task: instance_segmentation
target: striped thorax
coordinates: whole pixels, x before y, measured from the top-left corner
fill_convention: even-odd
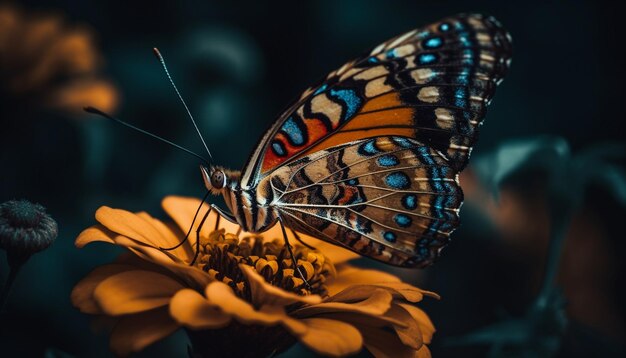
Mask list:
[[[240,172],[229,171],[222,168],[213,166],[209,167],[202,166],[200,167],[205,187],[214,195],[222,195],[226,204],[234,218],[244,231],[257,233],[265,231],[274,225],[278,219],[275,211],[271,205],[271,196],[264,192],[259,194],[256,187],[248,188],[242,188],[240,184]]]

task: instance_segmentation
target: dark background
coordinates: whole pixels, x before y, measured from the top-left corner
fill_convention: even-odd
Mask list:
[[[69,26],[86,25],[95,36],[95,43],[104,61],[100,73],[114,83],[120,99],[115,115],[201,153],[201,144],[150,48],[159,47],[217,162],[240,170],[264,130],[301,91],[350,59],[393,36],[459,12],[482,12],[495,15],[513,35],[514,53],[511,72],[499,88],[487,116],[475,154],[487,153],[509,139],[547,134],[565,137],[575,151],[590,145],[612,141],[625,142],[624,116],[623,15],[612,3],[581,1],[568,3],[553,1],[342,1],[280,2],[154,1],[142,6],[128,1],[20,1],[21,11],[61,14]],[[1,92],[0,177],[0,202],[20,197],[43,204],[60,225],[59,238],[52,248],[36,256],[23,268],[7,305],[15,326],[0,338],[1,348],[9,355],[43,356],[45,350],[80,356],[108,356],[107,336],[89,331],[89,319],[71,307],[68,296],[74,284],[95,266],[111,261],[119,251],[99,243],[78,251],[72,243],[80,231],[94,223],[93,214],[101,204],[160,215],[160,198],[172,194],[202,196],[204,191],[195,158],[107,121],[84,114],[65,114],[29,105],[28,109],[16,105],[21,99],[9,92]],[[434,356],[482,356],[485,348],[453,348],[442,345],[445,337],[461,335],[496,320],[499,310],[521,315],[539,286],[536,274],[528,265],[542,266],[541,256],[516,253],[515,247],[498,241],[496,233],[484,238],[471,222],[471,213],[463,214],[464,225],[439,263],[424,273],[402,273],[404,278],[443,295],[442,301],[426,303],[426,308],[438,329],[432,348]],[[619,324],[607,326],[576,323],[581,328],[565,341],[562,355],[618,352],[624,338],[622,278],[615,278],[610,295]],[[599,204],[610,242],[624,238],[620,228],[623,213],[609,197]],[[180,334],[145,351],[144,356],[179,354],[184,335]],[[2,278],[6,277],[6,262],[1,258]],[[290,354],[302,353],[301,347]]]

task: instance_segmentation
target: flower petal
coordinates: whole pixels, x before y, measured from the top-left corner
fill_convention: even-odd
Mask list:
[[[422,345],[422,346],[419,350],[417,356],[417,358],[432,358],[431,353],[427,345]]]
[[[127,248],[137,256],[147,261],[152,262],[171,272],[181,279],[191,288],[202,290],[212,279],[207,273],[194,266],[189,266],[187,263],[183,262],[167,253],[154,247],[142,245],[130,239],[120,236],[116,240],[116,244]]]
[[[181,230],[185,233],[189,230],[194,217],[197,210],[200,205],[201,200],[191,197],[167,196],[162,201],[162,207],[166,212],[177,224]],[[206,236],[215,229],[215,225],[218,215],[215,210],[212,210],[204,224],[201,231],[201,236]],[[226,233],[237,233],[239,226],[227,220],[220,220],[218,229],[224,228]],[[192,233],[195,233],[200,222],[200,218],[205,214],[209,207],[205,202],[199,212],[197,220],[194,223]],[[195,234],[191,242],[195,242]]]
[[[331,296],[341,291],[350,286],[360,284],[386,283],[389,282],[402,282],[398,277],[388,273],[377,270],[369,269],[363,269],[346,265],[342,265],[342,267],[338,269],[338,273],[335,279],[329,282],[328,286],[329,292]]]
[[[167,308],[163,307],[157,309],[136,314],[125,316],[120,319],[112,331],[110,342],[111,349],[117,356],[128,356],[130,353],[139,351],[151,344],[169,335],[179,328],[179,324],[170,317]]]
[[[343,322],[330,319],[318,318],[310,318],[302,320],[306,325],[307,329],[305,334],[299,336],[300,341],[308,347],[318,353],[331,356],[344,356],[356,353],[361,350],[363,343],[363,338],[357,329],[351,325]]]
[[[184,235],[179,231],[173,231],[172,228],[166,225],[162,222],[143,212],[141,212],[136,215],[138,215],[155,227],[160,235],[160,247],[165,248],[177,247],[176,249],[165,251],[167,253],[179,259],[184,262],[191,262],[191,261],[195,255],[195,248],[188,244],[190,242],[186,240],[185,244],[178,246],[182,240],[184,240]]]
[[[78,283],[73,289],[71,293],[71,300],[73,305],[78,308],[81,312],[89,314],[99,314],[103,313],[96,301],[94,297],[94,292],[97,286],[103,281],[112,276],[126,271],[135,269],[134,266],[126,264],[109,264],[96,268]]]
[[[418,349],[424,344],[423,336],[418,323],[409,312],[399,305],[394,304],[386,314],[386,316],[402,322],[402,325],[398,325],[394,324],[393,327],[398,337],[404,345],[408,346],[414,349]]]
[[[179,282],[166,275],[154,272],[141,270],[132,270],[123,272],[108,278],[101,282],[96,288],[94,292],[94,298],[105,313],[111,315],[120,315],[141,312],[167,305],[174,293],[184,288]]]
[[[343,247],[320,240],[304,234],[299,233],[299,235],[303,240],[305,242],[319,251],[324,253],[325,256],[335,265],[339,265],[351,260],[356,259],[362,256],[350,250]]]
[[[394,327],[406,327],[405,323],[397,320],[391,317],[384,315],[373,316],[371,315],[366,315],[358,313],[338,313],[340,312],[331,314],[322,316],[322,317],[335,320],[344,322],[352,325],[360,329],[362,326],[366,326],[376,328],[380,328],[385,327],[389,328]]]
[[[418,356],[418,350],[414,349],[411,347],[404,345],[397,335],[381,328],[376,328],[364,326],[359,328],[360,333],[362,334],[365,347],[377,358],[413,358]]]
[[[426,313],[422,310],[414,305],[406,304],[401,304],[399,305],[409,312],[415,321],[417,321],[425,343],[430,344],[433,335],[436,330],[432,322]]]
[[[146,214],[138,215],[125,210],[111,208],[106,206],[102,206],[96,212],[96,220],[110,230],[143,244],[155,247],[166,247],[171,246],[169,242],[163,239],[162,235],[156,227],[152,225],[152,221],[148,221],[143,218]]]
[[[225,314],[214,306],[209,304],[206,298],[196,291],[189,289],[183,289],[175,294],[170,303],[170,313],[173,318],[180,323],[190,328],[195,329],[220,328],[226,326],[230,322],[231,317]]]
[[[241,263],[239,266],[249,282],[252,295],[252,302],[256,307],[267,305],[285,306],[299,302],[310,304],[315,304],[321,302],[322,298],[318,295],[301,296],[284,290],[280,288],[267,283],[264,278],[260,275],[250,266]]]
[[[309,306],[306,306],[293,312],[293,315],[297,317],[311,317],[323,314],[344,313],[357,313],[376,316],[385,314],[390,309],[393,296],[385,290],[380,289],[372,292],[372,294],[364,300],[353,303],[333,302],[325,302]]]
[[[97,241],[105,242],[114,244],[114,238],[116,234],[101,225],[96,225],[82,231],[76,239],[75,244],[76,247],[81,248],[88,244],[92,242]]]
[[[288,317],[282,307],[275,307],[273,308],[269,306],[263,307],[259,310],[255,310],[254,307],[247,302],[236,296],[230,286],[218,281],[209,284],[206,288],[205,293],[209,302],[218,307],[224,312],[235,317],[238,321],[249,324],[253,324],[272,325],[277,324],[287,317]]]
[[[372,292],[379,289],[383,289],[388,291],[396,298],[402,298],[410,302],[418,302],[422,300],[424,295],[439,298],[437,294],[417,288],[409,284],[401,282],[391,282],[387,283],[383,283],[364,285],[354,285],[344,289],[340,292],[330,296],[325,302],[353,302],[362,300],[370,296]]]

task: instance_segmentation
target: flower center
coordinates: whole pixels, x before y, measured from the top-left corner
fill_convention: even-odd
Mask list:
[[[232,234],[225,234],[223,229],[213,232],[206,238],[201,238],[201,253],[198,266],[215,278],[229,285],[241,297],[249,300],[251,293],[244,274],[240,271],[239,264],[245,264],[253,267],[269,284],[301,295],[316,294],[323,296],[327,296],[327,290],[325,284],[327,277],[335,271],[332,264],[321,252],[298,245],[291,245],[298,267],[310,285],[310,290],[296,270],[292,259],[282,239],[275,239],[268,241],[258,235],[245,237],[241,239]]]
[[[25,200],[16,200],[7,202],[3,207],[3,216],[7,219],[9,224],[13,227],[29,228],[36,227],[39,223],[42,217],[42,209],[40,205],[31,203]]]

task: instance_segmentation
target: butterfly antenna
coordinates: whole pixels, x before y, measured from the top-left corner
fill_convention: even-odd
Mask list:
[[[86,112],[98,115],[105,118],[112,120],[127,127],[158,140],[170,145],[174,147],[198,158],[208,165],[209,163],[206,159],[188,149],[174,143],[161,137],[149,132],[139,128],[119,119],[108,114],[96,108],[88,106],[83,108]]]
[[[187,105],[174,82],[166,65],[164,58],[156,46],[153,50],[155,55],[159,61],[165,73],[169,80],[177,95],[184,107],[195,129],[207,152],[211,160],[213,160],[211,153],[192,115]]]

